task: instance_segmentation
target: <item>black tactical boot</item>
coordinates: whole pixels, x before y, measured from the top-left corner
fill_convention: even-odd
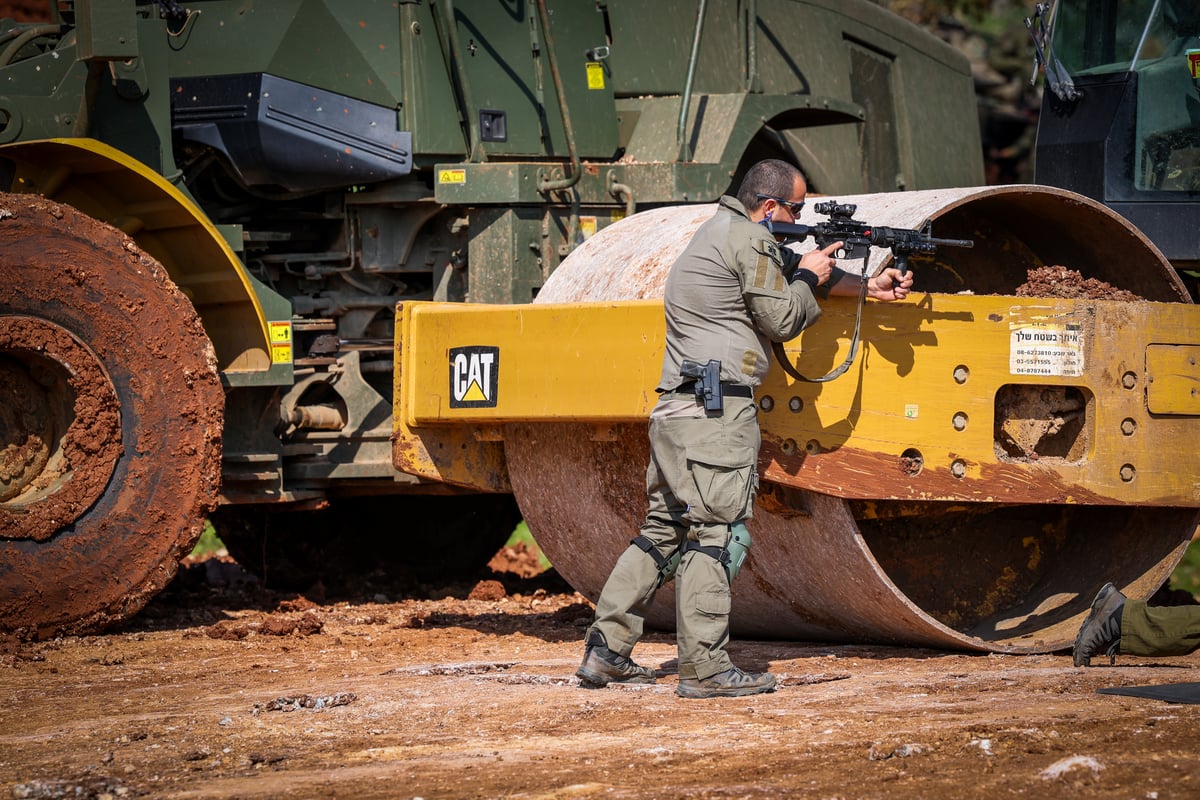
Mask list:
[[[774,691],[776,684],[775,676],[771,672],[755,673],[747,673],[736,667],[732,667],[728,670],[703,679],[687,678],[680,678],[676,692],[679,696],[689,698],[733,697],[749,695]]]
[[[611,683],[624,683],[647,684],[656,683],[656,674],[654,669],[639,665],[631,659],[620,655],[608,648],[603,637],[596,632],[588,637],[584,658],[576,674],[583,684],[592,687],[601,687]]]
[[[1081,627],[1074,642],[1073,653],[1074,666],[1090,666],[1091,657],[1102,652],[1110,657],[1110,664],[1115,663],[1115,655],[1119,653],[1122,614],[1126,598],[1112,583],[1106,583],[1099,591],[1092,603],[1090,612]]]

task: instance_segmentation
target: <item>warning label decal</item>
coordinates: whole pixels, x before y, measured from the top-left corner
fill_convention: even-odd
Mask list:
[[[269,321],[268,326],[270,342],[272,364],[291,363],[293,359],[292,344],[292,325],[290,321]]]
[[[1010,373],[1014,375],[1033,375],[1077,377],[1082,375],[1085,361],[1085,345],[1082,327],[1074,324],[1028,323],[1012,329],[1010,341]]]

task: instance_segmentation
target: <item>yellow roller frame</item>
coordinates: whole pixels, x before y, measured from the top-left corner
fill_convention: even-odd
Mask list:
[[[775,366],[758,393],[764,442],[759,468],[766,480],[850,499],[1019,503],[1062,503],[1200,506],[1200,463],[1194,448],[1200,437],[1200,307],[1182,304],[925,294],[900,303],[866,305],[862,328],[862,350],[850,371],[830,383],[796,383]],[[497,492],[508,489],[502,443],[508,422],[594,422],[595,436],[604,437],[608,425],[645,420],[654,404],[663,348],[663,311],[659,301],[509,306],[409,303],[398,308],[394,463],[399,471]],[[1060,456],[1013,457],[996,449],[997,397],[1020,387],[1074,387],[1085,401],[1083,426],[1070,453]],[[826,304],[822,319],[785,348],[803,375],[821,376],[845,358],[854,321],[855,301],[837,297]]]
[[[488,491],[511,491],[502,448],[503,422],[578,418],[599,423],[645,420],[656,401],[664,332],[661,301],[560,305],[469,305],[453,303],[405,303],[397,306],[397,345],[393,461],[399,471]]]
[[[222,372],[263,372],[272,366],[272,332],[243,264],[220,232],[190,198],[145,164],[102,142],[85,138],[21,142],[0,147],[0,155],[17,165],[13,191],[38,194],[73,207],[126,233],[163,265],[172,279],[192,301],[214,346]],[[275,361],[291,361],[290,349],[275,348]],[[276,321],[274,329],[290,323]],[[285,338],[290,346],[290,327]],[[275,330],[275,339],[284,338]]]

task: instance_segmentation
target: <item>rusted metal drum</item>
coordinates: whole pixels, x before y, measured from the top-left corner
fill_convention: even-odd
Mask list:
[[[827,641],[871,641],[997,652],[1045,652],[1069,646],[1097,588],[1110,579],[1132,596],[1146,597],[1167,579],[1184,552],[1198,521],[1195,508],[1023,504],[849,500],[765,480],[749,526],[755,543],[734,587],[733,628],[737,635]],[[935,262],[919,265],[920,292],[1011,294],[1035,265],[1063,264],[1152,300],[1186,302],[1186,291],[1162,256],[1139,231],[1097,203],[1061,190],[1028,185],[840,197],[835,199],[859,206],[854,218],[894,227],[919,228],[930,220],[935,237],[974,240],[973,249],[943,248]],[[578,423],[510,426],[505,447],[513,489],[535,537],[564,578],[594,601],[617,558],[637,532],[645,511],[644,469],[649,457],[645,424],[621,425],[601,431]],[[595,234],[558,268],[539,295],[538,303],[660,298],[668,268],[715,206],[691,206],[644,211]],[[674,620],[673,584],[661,589],[648,619],[651,625],[670,629]],[[889,252],[873,249],[866,269],[876,271],[890,259]],[[819,223],[810,202],[801,223]]]

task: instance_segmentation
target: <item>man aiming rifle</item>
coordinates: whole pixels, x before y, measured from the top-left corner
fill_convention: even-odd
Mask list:
[[[891,267],[855,286],[858,281],[833,266],[832,252],[845,242],[840,239],[802,257],[789,252],[765,226],[778,216],[791,223],[804,204],[807,186],[799,170],[784,161],[761,161],[747,172],[736,197],[722,197],[715,215],[701,226],[669,272],[664,291],[666,338],[658,401],[648,422],[652,457],[646,473],[648,509],[644,523],[615,566],[597,602],[595,618],[585,637],[585,654],[577,673],[582,686],[656,682],[657,670],[632,661],[631,652],[642,636],[645,616],[659,587],[676,579],[678,666],[677,694],[688,699],[741,696],[773,691],[777,681],[770,672],[746,672],[733,664],[728,653],[731,587],[752,543],[746,522],[752,515],[758,483],[757,461],[761,439],[754,393],[769,369],[769,343],[790,340],[820,317],[819,298],[862,291],[880,301],[903,300],[914,280]]]

